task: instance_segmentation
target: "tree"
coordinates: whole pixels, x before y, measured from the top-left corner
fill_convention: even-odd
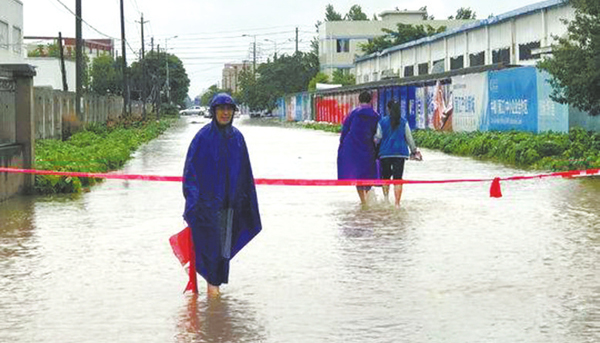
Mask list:
[[[211,101],[213,98],[215,94],[226,92],[224,93],[231,93],[231,90],[227,89],[221,89],[216,86],[218,85],[211,85],[205,93],[203,93],[200,99],[200,105],[203,106],[209,106]]]
[[[131,73],[132,91],[131,96],[133,100],[139,100],[141,92],[145,84],[148,96],[157,95],[159,91],[161,95],[161,102],[167,102],[167,61],[168,59],[169,73],[170,97],[172,102],[181,106],[185,106],[185,101],[189,88],[190,81],[182,62],[177,56],[163,52],[152,51],[147,53],[142,61],[132,63],[131,68]],[[142,77],[142,62],[144,65],[144,70],[146,77]]]
[[[568,103],[595,116],[600,114],[600,2],[596,0],[569,0],[575,11],[575,19],[571,21],[563,21],[567,25],[567,35],[563,37],[553,37],[559,42],[552,48],[552,57],[544,59],[537,64],[539,68],[547,71],[553,76],[549,81],[553,89],[551,98],[560,103]]]
[[[464,8],[466,7],[462,7],[457,10],[456,15],[457,16],[449,16],[448,19],[464,20],[471,19],[476,19],[476,13],[470,9],[470,7]]]
[[[429,16],[427,12],[427,6],[422,6],[424,7],[419,8],[419,11],[424,11],[427,13],[423,14],[423,20],[434,20],[434,16],[432,15]]]
[[[382,31],[386,33],[386,35],[374,37],[370,42],[358,45],[366,54],[370,54],[376,52],[382,51],[390,47],[398,45],[446,31],[446,27],[442,26],[436,29],[430,25],[415,25],[399,23],[398,22],[396,31],[383,28]]]
[[[316,88],[316,84],[319,83],[329,83],[329,77],[325,73],[319,72],[310,80],[308,87],[309,92],[310,91],[314,91]]]
[[[343,19],[340,13],[335,12],[335,11],[332,5],[330,4],[326,5],[325,21],[342,21]]]
[[[318,57],[312,53],[308,53],[298,52],[291,56],[285,55],[280,56],[277,60],[260,65],[257,69],[256,75],[250,72],[242,72],[239,77],[240,83],[240,92],[237,94],[239,101],[247,105],[252,110],[273,109],[276,105],[276,99],[285,94],[295,93],[307,90],[308,85],[310,81],[319,70]]]
[[[117,95],[122,95],[122,70],[118,65],[111,55],[106,54],[106,55],[96,57],[93,61],[90,72],[91,79],[90,86],[90,92],[99,95],[106,95],[110,94]]]
[[[357,5],[353,5],[350,9],[348,13],[346,15],[344,19],[350,21],[367,21],[369,20],[367,16],[364,12],[362,12],[361,6]]]
[[[355,77],[353,74],[345,72],[341,69],[336,69],[332,74],[333,78],[332,83],[335,84],[341,84],[342,86],[355,85],[356,83]]]

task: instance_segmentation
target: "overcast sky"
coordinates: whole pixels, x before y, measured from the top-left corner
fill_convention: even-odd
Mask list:
[[[295,28],[299,30],[299,49],[307,52],[310,48],[310,41],[316,34],[315,23],[324,19],[326,5],[330,3],[338,13],[346,14],[352,5],[358,4],[369,17],[387,10],[401,9],[416,10],[420,7],[427,6],[428,12],[437,19],[445,19],[461,7],[469,7],[475,11],[478,19],[506,12],[541,1],[535,0],[442,0],[400,1],[382,0],[344,1],[340,0],[322,1],[309,0],[299,1],[264,0],[245,1],[239,0],[207,1],[191,0],[124,0],[126,28],[126,35],[129,46],[127,53],[128,62],[136,59],[141,45],[140,16],[144,14],[146,50],[150,50],[151,36],[162,49],[167,45],[169,52],[181,58],[191,81],[189,95],[193,98],[211,85],[220,81],[223,64],[252,59],[251,46],[256,34],[258,57],[264,60],[273,54],[276,45],[279,54],[292,52],[295,47]],[[64,37],[75,37],[75,17],[68,9],[75,11],[75,0],[22,0],[24,8],[24,36],[56,36],[60,30]],[[103,38],[109,37],[117,39],[116,44],[120,52],[120,0],[83,0],[82,10],[84,39]],[[244,33],[252,37],[242,37]]]

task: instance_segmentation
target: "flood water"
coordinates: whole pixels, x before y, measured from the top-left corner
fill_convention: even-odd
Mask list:
[[[222,298],[207,300],[202,281],[198,297],[182,293],[188,278],[171,250],[167,239],[185,226],[181,216],[184,203],[180,183],[108,180],[79,195],[16,197],[0,204],[0,342],[473,342],[600,342],[600,180],[583,178],[502,182],[503,199],[489,199],[489,183],[406,185],[400,210],[385,202],[378,187],[368,207],[361,207],[354,187],[309,187],[257,186],[263,230],[231,263],[230,284],[222,286]],[[236,122],[247,140],[255,178],[335,178],[338,135],[312,130],[255,126]],[[164,135],[139,149],[121,172],[138,174],[181,175],[188,144],[207,119],[189,117],[183,118]],[[424,162],[406,162],[405,179],[431,180],[523,175],[527,172],[423,149]]]

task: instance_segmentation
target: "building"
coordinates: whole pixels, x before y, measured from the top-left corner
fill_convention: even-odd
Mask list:
[[[114,56],[115,48],[113,39],[83,39],[83,47],[84,51],[92,61],[95,57],[107,54]],[[48,46],[49,45],[57,43],[59,37],[37,36],[28,36],[24,38],[28,56],[33,54],[37,57],[43,57],[49,55]],[[63,37],[63,53],[66,58],[73,58],[76,47],[76,38]]]
[[[27,54],[26,62],[36,67],[37,74],[34,79],[34,87],[50,87],[57,90],[64,90],[63,83],[61,63],[60,59],[56,56],[58,49],[54,51],[50,51],[50,46],[58,43],[58,37],[36,36],[28,36],[23,38],[25,43]],[[70,91],[75,91],[76,85],[76,65],[75,61],[76,39],[63,37],[63,49],[67,89]],[[90,59],[88,66],[89,68],[94,58],[108,54],[114,57],[114,41],[111,39],[85,39],[83,47],[84,51]]]
[[[354,67],[357,84],[376,81],[389,76],[404,77],[437,73],[464,68],[502,63],[513,65],[535,65],[543,53],[549,52],[553,36],[563,36],[568,28],[561,21],[574,19],[574,9],[562,0],[547,0],[492,17],[474,22],[439,34],[389,48],[381,52],[357,58]]]
[[[0,0],[0,63],[4,63],[23,62],[24,57],[22,45],[23,45],[23,3],[19,0]]]
[[[244,62],[245,63],[231,63],[225,64],[222,73],[222,80],[221,89],[230,89],[234,93],[238,91],[239,77],[240,73],[244,70],[251,70],[253,64],[249,62],[248,63]]]
[[[334,70],[339,69],[350,71],[353,66],[354,60],[357,56],[363,54],[359,44],[368,43],[371,39],[385,34],[381,29],[397,30],[397,23],[417,25],[430,25],[435,28],[445,26],[450,29],[469,23],[476,21],[474,20],[427,20],[427,11],[399,11],[386,11],[380,14],[381,20],[363,21],[330,21],[321,23],[318,29],[319,41],[319,60],[321,72],[331,76]]]

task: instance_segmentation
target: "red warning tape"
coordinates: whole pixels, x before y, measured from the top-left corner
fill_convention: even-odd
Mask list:
[[[350,179],[344,180],[322,179],[275,179],[255,178],[255,184],[260,185],[303,186],[373,186],[399,184],[429,184],[452,183],[477,182],[493,182],[490,191],[492,197],[501,197],[499,181],[507,181],[537,179],[552,177],[558,177],[569,178],[589,176],[600,174],[600,169],[589,169],[587,170],[576,170],[526,176],[517,176],[498,178],[470,179],[428,180],[393,180],[371,179]],[[180,176],[166,176],[150,175],[106,173],[66,172],[43,170],[11,168],[0,167],[0,172],[11,173],[20,173],[44,175],[51,175],[73,177],[80,177],[110,179],[140,180],[145,181],[182,182],[183,178]]]

